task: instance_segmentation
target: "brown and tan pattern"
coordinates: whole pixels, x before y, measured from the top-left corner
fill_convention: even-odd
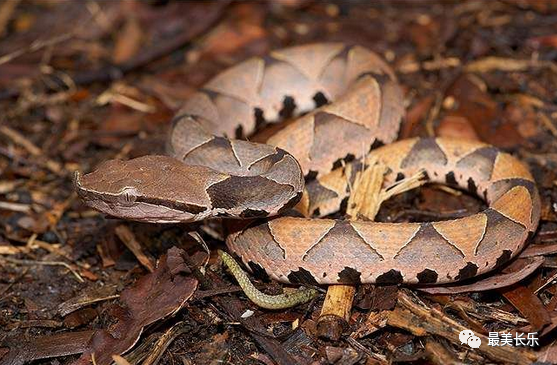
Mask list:
[[[517,173],[514,177],[505,176],[499,180],[494,180],[495,165],[484,169],[486,156],[491,156],[492,146],[488,151],[483,143],[468,142],[461,146],[461,141],[442,139],[413,139],[394,143],[371,152],[381,161],[387,163],[391,170],[386,181],[393,181],[399,173],[408,176],[424,168],[430,181],[452,184],[467,190],[472,184],[480,196],[487,196],[488,209],[472,216],[442,222],[397,224],[356,221],[319,220],[299,218],[277,218],[230,236],[227,241],[229,248],[238,254],[247,263],[252,262],[264,268],[271,277],[283,281],[305,281],[327,284],[354,282],[399,283],[443,283],[461,280],[484,273],[505,262],[521,250],[529,233],[535,231],[539,217],[539,199],[532,177],[518,160],[493,148],[492,161],[502,160],[509,161]]]
[[[466,279],[486,272],[507,261],[522,249],[529,234],[536,230],[540,213],[540,202],[533,178],[521,162],[489,145],[476,142],[445,139],[412,139],[391,143],[397,136],[402,112],[402,95],[393,72],[377,55],[361,47],[328,43],[295,47],[273,52],[268,57],[250,59],[219,74],[187,101],[174,119],[167,143],[168,156],[146,156],[128,161],[108,161],[86,176],[76,175],[76,188],[81,197],[92,207],[115,216],[149,222],[191,222],[213,217],[249,218],[273,216],[297,203],[303,196],[301,205],[306,216],[323,216],[339,210],[349,193],[350,183],[368,153],[389,167],[385,185],[424,169],[430,181],[452,185],[468,190],[485,199],[489,206],[485,211],[465,218],[441,222],[392,224],[360,221],[283,217],[257,221],[242,231],[231,234],[226,243],[250,268],[261,267],[273,278],[282,281],[326,284],[349,283],[444,283]],[[270,138],[267,144],[257,144],[229,138],[250,136],[261,124],[276,122],[286,115],[307,113]]]

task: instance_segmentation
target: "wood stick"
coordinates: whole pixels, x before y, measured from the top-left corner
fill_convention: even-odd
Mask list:
[[[355,286],[343,285],[333,285],[328,287],[326,296],[319,319],[317,323],[317,331],[320,337],[326,338],[332,340],[338,340],[348,325],[353,300],[356,290]]]

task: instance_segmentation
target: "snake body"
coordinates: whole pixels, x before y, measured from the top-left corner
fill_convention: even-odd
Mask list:
[[[322,284],[389,283],[415,283],[428,284],[454,282],[485,273],[509,260],[523,248],[528,236],[536,230],[540,214],[540,202],[535,182],[525,165],[510,155],[480,142],[434,138],[417,138],[395,142],[403,112],[402,93],[392,69],[376,54],[362,47],[333,43],[320,43],[278,50],[263,58],[252,58],[222,72],[189,98],[173,120],[165,156],[146,156],[126,161],[107,161],[90,174],[75,177],[76,190],[88,205],[114,216],[148,222],[191,222],[213,217],[258,218],[246,228],[228,236],[227,245],[250,269],[262,269],[272,278],[283,282]],[[488,208],[480,213],[454,220],[423,223],[388,223],[279,216],[297,203],[307,217],[323,216],[339,210],[348,196],[356,168],[369,153],[388,167],[385,185],[425,169],[428,181],[453,185],[476,194],[487,202]],[[274,122],[291,113],[303,115],[279,131],[263,145],[230,138],[250,136],[261,124]]]

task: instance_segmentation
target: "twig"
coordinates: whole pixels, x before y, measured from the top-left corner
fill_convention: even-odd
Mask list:
[[[16,259],[8,257],[0,257],[0,259],[14,264],[32,266],[38,265],[49,266],[62,266],[68,269],[75,277],[79,282],[84,282],[84,279],[68,264],[64,262],[58,261],[44,261],[28,260],[24,260]]]
[[[536,296],[538,293],[546,288],[554,282],[557,278],[557,274],[556,274],[547,279],[546,282],[533,292]]]
[[[542,123],[546,129],[548,129],[553,136],[553,137],[557,138],[557,129],[554,125],[552,121],[543,113],[539,113],[538,115]]]
[[[184,322],[180,322],[175,325],[166,331],[158,340],[150,351],[148,357],[143,361],[142,365],[147,365],[156,364],[164,352],[171,343],[180,335],[191,330],[190,325]]]
[[[360,351],[366,354],[367,356],[376,360],[380,363],[383,364],[388,364],[389,362],[386,357],[384,355],[372,352],[372,351],[352,337],[347,337],[347,341],[351,346]]]
[[[143,251],[140,244],[131,230],[127,226],[123,225],[120,225],[115,228],[115,232],[118,237],[134,255],[141,264],[151,272],[154,272],[155,268],[155,265],[152,259],[147,256]]]
[[[498,57],[489,56],[472,62],[466,65],[464,69],[469,72],[476,72],[481,73],[494,71],[513,72],[525,71],[530,69],[547,68],[557,73],[557,67],[552,61],[545,61],[525,59],[524,60],[518,59]]]
[[[14,211],[15,212],[30,213],[31,211],[31,205],[27,204],[15,203],[0,201],[0,210]]]
[[[3,124],[0,128],[0,132],[10,139],[16,144],[22,147],[34,157],[39,157],[43,155],[43,151],[24,136],[15,130],[10,128]],[[45,162],[44,161],[44,166],[54,173],[59,175],[63,169],[61,165],[57,162],[53,160],[47,158]]]
[[[389,312],[387,324],[391,326],[404,329],[417,336],[426,336],[432,334],[443,337],[455,344],[460,344],[459,333],[466,328],[458,322],[452,319],[440,310],[434,307],[429,307],[410,292],[406,290],[400,290],[398,297],[398,304],[394,311]],[[476,350],[496,361],[504,363],[523,364],[530,364],[536,360],[536,355],[530,350],[524,350],[519,348],[507,347],[488,346],[488,340],[486,336],[477,332],[476,334],[481,340],[481,346]]]
[[[43,48],[55,45],[64,42],[73,37],[74,31],[69,33],[60,35],[47,40],[36,40],[26,47],[17,50],[7,54],[0,57],[0,65],[9,62],[18,57],[24,54],[37,51]]]

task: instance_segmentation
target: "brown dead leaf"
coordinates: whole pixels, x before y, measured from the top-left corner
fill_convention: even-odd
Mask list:
[[[472,140],[479,140],[479,138],[473,127],[467,118],[459,116],[454,116],[448,115],[443,118],[437,127],[437,131],[436,135],[440,137],[450,138],[454,138]]]
[[[470,292],[475,292],[491,290],[510,286],[520,281],[531,274],[541,266],[544,262],[544,257],[536,257],[529,260],[529,263],[521,269],[517,271],[489,276],[487,278],[479,280],[471,284],[430,287],[420,288],[418,289],[432,295],[443,294],[454,294]]]
[[[454,98],[456,107],[449,115],[462,117],[468,120],[481,140],[502,148],[510,148],[524,143],[524,140],[519,133],[514,125],[509,123],[500,123],[499,119],[502,117],[502,111],[496,102],[486,90],[486,86],[481,79],[473,75],[467,74],[463,74],[451,85],[447,91],[447,96]]]
[[[443,337],[453,343],[462,345],[459,339],[459,333],[463,330],[467,328],[450,317],[440,309],[428,306],[414,295],[405,290],[400,290],[397,305],[394,311],[388,312],[386,324],[390,326],[401,328],[406,330],[417,336],[429,336],[434,335]],[[535,359],[535,355],[529,350],[520,348],[508,347],[488,346],[488,339],[484,334],[475,333],[481,340],[481,345],[476,351],[483,354],[497,362],[519,364],[531,364]]]
[[[505,124],[510,124],[514,126],[521,136],[525,139],[533,138],[545,132],[542,128],[542,123],[539,122],[538,116],[532,105],[522,102],[520,103],[512,103],[507,105],[504,110],[502,116],[504,120]],[[521,100],[525,100],[524,96]]]
[[[365,286],[363,290],[363,295],[359,291],[355,301],[355,306],[361,309],[374,311],[383,310],[391,310],[395,306],[399,287],[390,285],[388,286]]]
[[[116,64],[120,64],[129,60],[136,55],[142,46],[143,32],[140,24],[137,18],[132,14],[127,18],[122,31],[117,33],[117,38],[112,57],[112,61]]]
[[[114,143],[121,141],[121,139],[111,134],[124,133],[138,133],[144,129],[145,125],[145,114],[143,113],[131,110],[125,106],[118,104],[113,104],[111,107],[109,116],[100,124],[100,131],[104,132],[104,135],[100,135],[93,140],[97,143],[108,146],[114,146]]]
[[[519,256],[521,258],[525,258],[539,256],[555,254],[557,253],[557,243],[555,244],[532,244],[527,247]]]
[[[68,328],[75,328],[86,324],[90,322],[97,317],[98,314],[96,310],[92,308],[85,308],[74,312],[65,317],[63,321],[64,326]]]
[[[521,314],[527,318],[532,327],[532,331],[538,332],[544,327],[551,322],[550,314],[537,296],[527,287],[519,284],[517,285],[500,289],[499,291]]]
[[[209,35],[204,45],[202,53],[206,56],[222,56],[236,51],[239,49],[244,49],[262,42],[262,46],[256,53],[260,54],[267,50],[267,31],[263,25],[264,17],[263,9],[255,4],[249,2],[245,2],[238,5],[232,9],[230,14],[231,20],[226,22]]]
[[[4,365],[21,365],[35,360],[69,355],[81,353],[87,348],[87,344],[94,332],[91,329],[86,331],[72,332],[66,332],[27,339],[21,339],[2,345],[10,348],[8,353],[5,347],[0,348],[0,362]]]
[[[112,312],[116,323],[109,328],[96,331],[90,343],[89,348],[74,364],[79,365],[89,364],[93,353],[97,365],[111,364],[113,354],[122,354],[131,348],[136,342],[144,327],[167,316],[172,315],[181,309],[196,290],[198,282],[192,277],[183,275],[184,270],[188,271],[183,260],[184,251],[178,248],[172,247],[161,259],[158,266],[154,272],[146,275],[137,281],[134,286],[125,290],[121,293],[120,300],[123,306],[113,305]],[[182,266],[182,270],[176,269]]]
[[[419,100],[412,106],[407,110],[405,121],[401,129],[401,138],[407,138],[412,137],[417,135],[415,130],[418,125],[424,121],[425,121],[435,101],[435,95],[429,95]]]

